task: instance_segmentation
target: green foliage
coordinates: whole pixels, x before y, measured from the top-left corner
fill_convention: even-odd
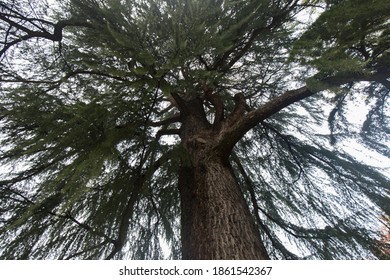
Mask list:
[[[144,259],[180,258],[180,198],[177,186],[177,172],[180,166],[190,166],[190,158],[177,136],[165,138],[164,133],[177,133],[181,122],[173,95],[177,93],[183,100],[200,99],[210,122],[215,117],[216,105],[205,97],[205,88],[211,88],[223,104],[225,116],[234,111],[237,93],[244,94],[250,112],[303,83],[314,92],[330,90],[337,93],[323,92],[288,107],[260,123],[237,144],[230,160],[270,255],[274,258],[342,259],[375,258],[375,249],[378,245],[378,220],[384,213],[389,215],[389,179],[385,169],[370,167],[343,151],[345,140],[352,138],[389,158],[388,96],[389,88],[389,3],[381,0],[308,1],[176,0],[125,1],[115,0],[60,0],[57,13],[48,13],[48,7],[35,2],[30,6],[16,5],[17,12],[8,9],[14,1],[0,3],[0,15],[12,15],[23,25],[39,33],[54,32],[54,23],[69,20],[74,23],[64,27],[61,44],[42,37],[18,41],[27,32],[0,19],[0,28],[9,32],[0,34],[2,50],[8,42],[13,42],[0,59],[0,165],[0,259],[82,259],[121,258]],[[368,84],[342,85],[328,82],[346,77],[379,74],[381,78]],[[347,114],[360,101],[367,104],[367,118],[355,129]],[[320,16],[297,39],[300,12],[311,13],[315,6]],[[315,130],[327,122],[330,129],[323,133]],[[21,17],[32,14],[45,20],[41,21]],[[170,253],[163,252],[164,245],[169,245]]]
[[[390,4],[386,1],[379,0],[365,1],[347,1],[342,1],[328,2],[329,9],[322,13],[315,22],[295,44],[295,56],[300,56],[305,63],[309,63],[320,71],[321,75],[332,75],[336,73],[346,73],[350,72],[355,73],[370,70],[367,66],[375,68],[376,64],[384,59],[388,60],[389,55],[387,42],[389,41],[389,27],[388,16],[390,12]]]

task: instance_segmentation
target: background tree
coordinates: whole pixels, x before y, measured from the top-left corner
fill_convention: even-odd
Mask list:
[[[388,102],[390,70],[389,2],[384,0],[309,1],[305,0],[252,1],[206,0],[69,0],[56,3],[34,0],[8,0],[0,2],[1,50],[1,101],[0,108],[2,177],[0,183],[0,254],[3,259],[49,258],[70,259],[124,258],[157,259],[165,257],[191,259],[249,259],[284,258],[341,259],[383,257],[380,239],[380,215],[389,215],[389,181],[381,167],[371,167],[345,152],[346,140],[352,139],[387,158],[389,154]],[[368,110],[361,124],[351,120],[350,112],[362,102]],[[164,245],[169,245],[170,256],[164,256]],[[327,120],[329,129],[322,127]]]

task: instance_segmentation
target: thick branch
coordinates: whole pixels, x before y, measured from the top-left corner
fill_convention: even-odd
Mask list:
[[[215,130],[219,130],[221,128],[222,122],[224,118],[224,106],[220,96],[216,94],[213,94],[213,89],[211,88],[206,84],[203,85],[203,90],[205,94],[205,98],[212,104],[215,110],[214,127]]]
[[[246,103],[244,95],[241,93],[239,93],[234,96],[235,107],[234,109],[229,115],[226,119],[226,125],[229,127],[235,124],[245,112],[246,110]]]
[[[171,96],[172,96],[176,107],[184,114],[188,114],[189,112],[189,110],[186,103],[184,99],[183,99],[177,94],[173,92],[172,91]]]
[[[155,122],[150,122],[149,125],[153,127],[164,126],[166,126],[176,122],[179,122],[181,120],[181,116],[180,113],[178,113],[173,116],[163,120]]]
[[[259,108],[244,115],[232,125],[231,123],[225,123],[224,132],[220,144],[220,149],[221,155],[229,155],[235,144],[250,130],[262,121],[277,113],[283,109],[294,103],[302,100],[315,94],[316,93],[329,88],[352,82],[367,81],[376,81],[380,79],[385,79],[383,72],[371,75],[359,74],[352,74],[349,76],[340,76],[327,78],[320,81],[324,87],[317,90],[312,90],[305,86],[294,90],[288,91],[269,101]]]
[[[169,135],[179,135],[181,131],[180,129],[161,129],[163,130],[159,130],[156,135],[156,139],[158,140],[162,137],[160,136]]]
[[[47,31],[42,29],[38,31],[34,31],[27,27],[12,20],[8,14],[8,16],[2,13],[0,15],[0,20],[5,22],[9,24],[9,26],[13,27],[22,32],[27,34],[20,36],[16,39],[12,41],[8,42],[4,42],[4,47],[0,51],[0,57],[4,55],[7,50],[11,47],[21,42],[34,38],[41,38],[50,40],[56,42],[61,42],[63,35],[63,28],[71,26],[88,27],[92,26],[84,21],[80,21],[75,19],[64,20],[59,22],[55,24],[54,23],[50,23],[54,28],[53,34]],[[24,21],[30,22],[29,18],[23,18]]]

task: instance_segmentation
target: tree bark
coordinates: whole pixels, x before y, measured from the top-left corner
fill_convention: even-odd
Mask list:
[[[182,218],[182,259],[269,259],[268,255],[264,247],[248,207],[230,166],[226,162],[222,162],[218,157],[207,157],[207,161],[199,162],[194,166],[185,166],[181,168],[179,176],[179,185],[181,194]]]
[[[183,116],[181,134],[182,143],[190,158],[189,162],[183,163],[179,172],[179,188],[181,196],[181,208],[182,214],[181,219],[182,259],[269,259],[259,233],[242,192],[238,184],[228,160],[228,156],[221,154],[218,146],[220,142],[220,132],[216,132],[212,125],[206,121],[201,104],[191,100],[191,106],[186,106],[187,110],[182,110]]]
[[[181,195],[182,223],[182,247],[183,259],[268,259],[267,253],[243,195],[238,185],[228,159],[234,146],[246,133],[260,122],[292,104],[317,93],[304,86],[295,90],[287,91],[254,110],[246,112],[245,97],[241,94],[237,94],[234,99],[236,103],[235,109],[225,118],[222,105],[206,87],[205,94],[206,98],[216,107],[216,116],[215,123],[211,124],[207,119],[203,106],[203,102],[199,97],[188,100],[184,99],[177,94],[172,94],[180,113],[182,125],[180,131],[180,136],[184,147],[188,153],[191,163],[180,168],[179,175],[179,188]],[[353,81],[377,80],[382,77],[381,73],[369,75],[335,76],[320,80],[330,86],[340,85]]]

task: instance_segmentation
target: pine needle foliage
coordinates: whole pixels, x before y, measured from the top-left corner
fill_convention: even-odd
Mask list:
[[[389,144],[390,37],[389,29],[390,2],[385,0],[300,1],[296,0],[267,1],[217,0],[68,0],[55,3],[33,0],[6,0],[0,2],[0,243],[0,259],[181,259],[180,222],[180,194],[177,185],[179,168],[190,164],[191,159],[181,142],[180,133],[181,124],[176,95],[187,101],[195,98],[201,100],[210,124],[217,123],[220,113],[217,103],[206,96],[209,88],[219,98],[225,115],[235,114],[238,92],[245,98],[245,115],[252,114],[298,88],[310,93],[307,97],[288,102],[270,115],[258,120],[235,145],[229,159],[269,255],[274,259],[338,259],[389,258],[387,244],[381,241],[384,217],[390,215]],[[350,140],[381,156],[383,162],[374,167],[348,153],[346,149]],[[351,111],[362,103],[367,110],[364,120],[351,120]]]

